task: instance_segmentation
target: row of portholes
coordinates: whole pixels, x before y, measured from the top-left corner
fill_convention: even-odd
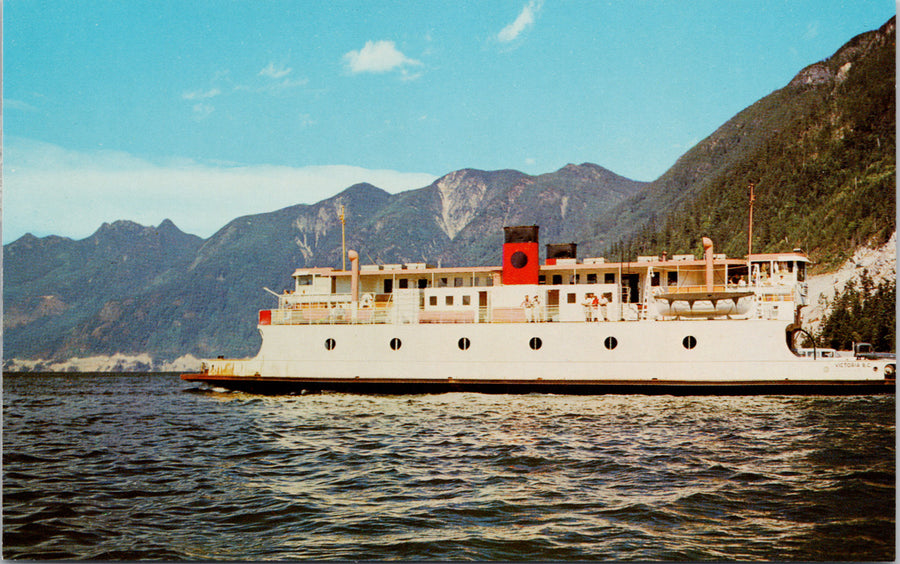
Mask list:
[[[697,341],[695,337],[691,336],[686,336],[682,341],[683,347],[688,350],[694,349],[697,345]],[[606,349],[611,350],[615,349],[619,343],[615,337],[610,336],[604,340],[604,345]],[[542,340],[538,337],[534,337],[529,340],[529,345],[532,350],[539,350],[542,346]],[[459,339],[458,346],[460,350],[467,350],[471,347],[471,342],[469,338],[464,337]],[[400,349],[402,345],[402,341],[398,338],[392,338],[389,343],[391,349],[396,351]],[[336,341],[332,338],[325,339],[325,348],[330,351],[336,347]]]

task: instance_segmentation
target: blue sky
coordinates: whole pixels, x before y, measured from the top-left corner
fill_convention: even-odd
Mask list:
[[[515,169],[532,174],[551,172],[569,163],[593,162],[634,180],[655,180],[687,150],[745,107],[786,84],[802,67],[827,57],[854,35],[879,27],[897,11],[893,1],[802,1],[590,1],[518,0],[406,2],[302,1],[67,1],[10,0],[4,3],[3,68],[4,135],[3,238],[7,243],[27,232],[83,238],[104,222],[123,218],[154,225],[169,217],[183,230],[206,237],[235,217],[323,199],[358,181],[368,181],[392,193],[425,186],[438,177],[460,168]]]

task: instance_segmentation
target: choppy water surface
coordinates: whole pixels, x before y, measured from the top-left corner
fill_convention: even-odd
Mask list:
[[[359,396],[336,394],[268,397],[198,391],[171,375],[6,376],[3,382],[3,557],[35,559],[283,559],[834,560],[894,560],[895,552],[895,397],[793,397],[495,396],[463,393],[413,396]]]

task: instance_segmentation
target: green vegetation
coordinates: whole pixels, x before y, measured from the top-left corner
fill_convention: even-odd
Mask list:
[[[872,344],[875,350],[883,352],[895,352],[896,281],[882,282],[876,286],[865,271],[858,285],[851,280],[830,305],[829,311],[816,337],[817,345],[841,350],[851,350],[853,342],[867,342]]]
[[[713,238],[717,251],[740,257],[747,253],[749,184],[755,184],[753,252],[777,252],[799,247],[808,252],[818,271],[829,271],[849,257],[859,245],[885,243],[895,230],[896,183],[895,52],[892,33],[881,42],[876,32],[850,42],[832,58],[815,66],[826,78],[810,85],[798,80],[748,108],[682,158],[653,188],[654,196],[619,214],[640,227],[629,232],[626,226],[616,226],[628,236],[608,247],[610,255],[630,257],[640,254],[700,253],[702,236]],[[866,56],[855,57],[858,50],[867,50]],[[651,199],[668,207],[653,207]]]

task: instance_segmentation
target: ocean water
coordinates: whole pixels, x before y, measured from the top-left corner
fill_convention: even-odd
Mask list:
[[[3,383],[3,556],[8,559],[175,560],[409,559],[418,560],[885,560],[895,559],[895,397],[851,397],[684,397],[439,394],[407,396],[360,396],[337,394],[268,397],[205,391],[172,375],[4,375]]]

